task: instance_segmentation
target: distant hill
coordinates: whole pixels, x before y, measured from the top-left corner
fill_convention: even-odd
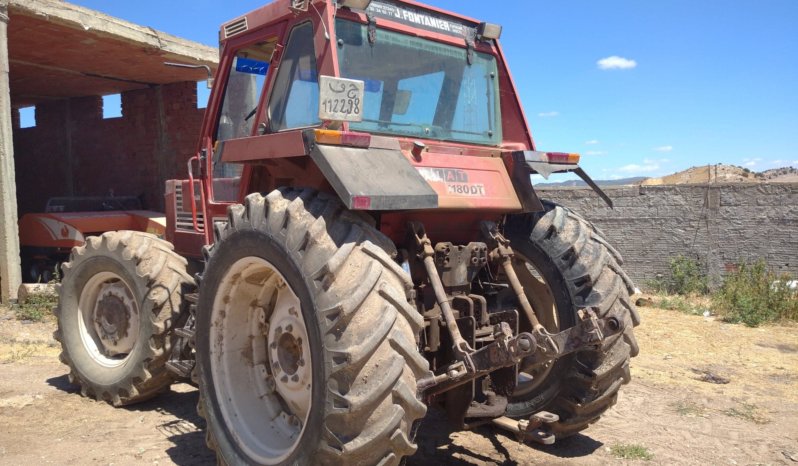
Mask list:
[[[597,185],[602,186],[640,185],[650,186],[657,185],[671,185],[717,183],[760,183],[764,182],[771,183],[798,183],[798,168],[790,167],[785,167],[756,172],[744,167],[721,164],[703,166],[695,167],[672,174],[656,178],[635,177],[612,180],[596,180]],[[569,181],[535,183],[536,187],[546,188],[573,187],[583,187],[587,184],[581,180],[567,180]]]
[[[764,179],[768,181],[787,182],[798,182],[798,168],[790,167],[782,167],[784,168],[779,168],[767,170],[759,173]]]
[[[649,178],[643,177],[632,177],[613,180],[594,180],[600,186],[614,186],[633,185],[637,185]],[[535,183],[535,187],[582,187],[588,185],[581,179],[579,180],[571,180],[560,182],[553,182]]]
[[[651,178],[644,181],[643,185],[701,184],[706,183],[729,183],[794,182],[798,181],[798,168],[786,167],[758,172],[754,172],[747,168],[731,165],[717,164],[713,165],[695,167],[669,175],[658,178]]]

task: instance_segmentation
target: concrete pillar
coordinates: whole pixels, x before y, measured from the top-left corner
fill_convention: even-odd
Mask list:
[[[0,0],[0,301],[5,304],[17,299],[17,290],[21,282],[20,258],[17,211],[16,188],[12,135],[13,131],[9,83],[9,62],[7,42],[8,6],[8,0]]]

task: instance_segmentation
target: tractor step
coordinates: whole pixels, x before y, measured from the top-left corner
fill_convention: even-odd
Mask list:
[[[189,340],[193,340],[195,333],[195,332],[193,328],[191,329],[183,327],[184,328],[179,328],[175,329],[175,335],[181,338],[187,339]]]
[[[166,363],[167,370],[177,377],[186,381],[192,380],[192,374],[196,363],[194,357],[194,350],[195,322],[197,293],[183,293],[184,304],[188,304],[188,316],[183,326],[173,329],[174,335],[178,337],[177,341],[172,348],[171,357]]]
[[[168,371],[180,378],[190,378],[192,372],[195,365],[195,361],[191,360],[183,360],[175,361],[171,360],[167,361],[165,366]]]

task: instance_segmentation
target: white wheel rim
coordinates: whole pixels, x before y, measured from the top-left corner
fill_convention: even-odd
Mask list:
[[[274,464],[282,462],[294,452],[304,431],[310,411],[312,396],[312,363],[307,330],[301,311],[300,300],[281,274],[266,260],[256,257],[247,257],[236,261],[225,274],[215,297],[211,314],[210,341],[210,369],[221,414],[233,440],[253,461],[262,464]]]
[[[140,315],[138,303],[129,285],[118,275],[112,272],[102,272],[91,277],[81,291],[78,303],[79,321],[79,334],[84,347],[91,358],[100,365],[107,367],[117,367],[125,363],[137,344],[140,330]]]

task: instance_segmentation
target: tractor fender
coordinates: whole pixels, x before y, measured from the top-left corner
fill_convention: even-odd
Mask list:
[[[372,147],[367,148],[314,144],[309,151],[311,157],[347,208],[355,210],[390,211],[402,210],[435,209],[439,206],[437,194],[402,153],[397,144],[396,148]]]

